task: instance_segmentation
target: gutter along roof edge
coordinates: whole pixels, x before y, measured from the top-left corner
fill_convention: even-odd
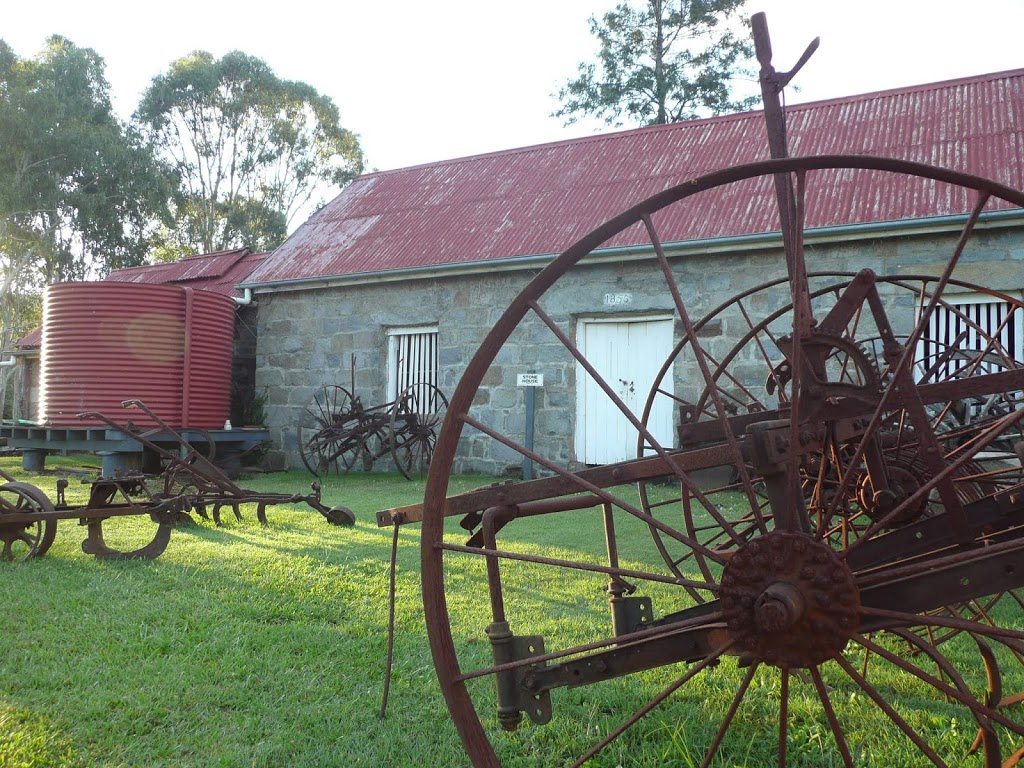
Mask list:
[[[421,280],[500,272],[518,271],[542,268],[559,255],[553,253],[511,257],[491,260],[463,262],[371,272],[292,279],[262,283],[240,283],[235,286],[238,290],[251,289],[256,294],[267,294],[285,291],[354,286],[409,280]],[[960,230],[970,217],[966,213],[948,216],[831,226],[806,230],[804,240],[805,245],[837,243],[879,238],[947,233]],[[670,257],[738,251],[742,252],[782,247],[781,232],[762,233],[668,243],[662,245]],[[596,249],[582,260],[580,264],[593,265],[651,258],[654,248],[649,244]],[[1024,208],[983,213],[975,226],[974,230],[1008,228],[1024,224]]]

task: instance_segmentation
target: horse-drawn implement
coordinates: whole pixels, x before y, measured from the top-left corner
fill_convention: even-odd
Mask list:
[[[297,430],[298,445],[301,458],[308,470],[318,477],[330,471],[341,472],[348,471],[358,464],[367,470],[384,457],[390,457],[398,471],[408,480],[412,474],[425,471],[429,465],[436,440],[436,430],[443,419],[448,402],[444,394],[433,384],[421,383],[406,387],[394,401],[366,408],[360,398],[339,385],[323,385],[311,395],[301,412]]]
[[[206,518],[208,508],[219,526],[221,508],[229,508],[240,520],[242,504],[256,504],[258,521],[267,523],[266,508],[271,505],[302,503],[312,508],[332,524],[351,525],[356,517],[342,505],[329,508],[321,503],[319,485],[315,482],[309,495],[283,494],[249,490],[240,487],[140,401],[129,400],[123,405],[142,409],[159,427],[155,432],[172,435],[178,441],[179,451],[173,452],[148,440],[152,433],[131,431],[104,414],[87,412],[81,417],[101,420],[112,428],[125,431],[160,457],[164,465],[163,473],[155,480],[138,473],[124,473],[91,481],[88,500],[83,506],[65,502],[66,480],[58,481],[55,503],[37,486],[17,481],[1,469],[0,476],[8,482],[0,485],[0,559],[11,560],[43,556],[53,543],[58,520],[77,519],[88,531],[82,550],[101,559],[152,559],[164,552],[174,527],[192,512]],[[147,545],[131,550],[119,550],[109,546],[104,535],[104,526],[118,517],[147,515],[157,526],[153,539]]]
[[[975,176],[900,160],[862,156],[787,157],[779,92],[793,75],[773,70],[766,27],[760,14],[754,27],[773,159],[709,173],[644,200],[565,250],[517,296],[472,359],[453,396],[435,449],[424,504],[382,511],[379,526],[422,522],[422,588],[427,628],[439,681],[467,752],[476,767],[516,761],[516,749],[544,764],[622,763],[653,738],[683,742],[695,765],[731,765],[745,755],[776,753],[758,765],[880,764],[862,730],[908,745],[911,765],[1014,765],[1024,752],[1024,721],[1017,710],[1024,658],[1024,433],[1024,366],[1017,341],[1024,301],[959,277],[984,211],[1024,207],[1022,192]],[[575,341],[572,322],[559,307],[559,280],[572,281],[572,267],[629,227],[645,231],[652,251],[646,285],[658,281],[682,334],[640,408],[631,408]],[[487,422],[474,407],[489,371],[518,335],[561,347],[548,361],[593,382],[636,431],[636,459],[576,471],[527,447],[516,433]],[[814,272],[805,260],[805,235],[816,203],[833,193],[838,179],[856,179],[860,190],[883,201],[897,177],[971,201],[934,268],[884,275],[871,270]],[[746,189],[774,184],[786,255],[780,276],[745,290],[701,317],[690,315],[685,266],[667,256],[661,228],[728,199],[742,206]],[[547,477],[446,497],[461,438],[531,459]],[[536,585],[590,581],[607,593],[612,620],[536,599]],[[556,747],[545,753],[544,736],[506,736],[526,720],[547,724],[558,713],[579,727],[560,728]],[[625,710],[608,723],[579,689],[598,684],[616,687]],[[530,527],[556,518],[565,536],[557,554],[537,554]],[[677,414],[673,444],[656,437],[651,415],[665,403]],[[963,308],[965,294],[999,307],[1004,316],[985,326]],[[696,708],[713,729],[700,742],[679,733]],[[603,528],[605,551],[588,551],[579,542],[585,526]],[[978,735],[968,750],[950,752],[946,740],[957,727]],[[809,720],[818,731],[813,762],[798,747]],[[481,638],[464,637],[483,605],[491,617]],[[472,535],[465,544],[453,540],[452,516]],[[488,659],[478,652],[484,636],[491,647]],[[638,548],[637,528],[649,534]]]

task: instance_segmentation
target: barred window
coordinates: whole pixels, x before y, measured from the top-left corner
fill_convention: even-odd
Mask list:
[[[395,328],[388,330],[388,400],[393,401],[411,385],[429,385],[436,388],[438,384],[438,326],[418,326],[416,327]]]
[[[1021,307],[991,295],[979,293],[947,295],[938,305],[929,320],[929,325],[918,346],[919,379],[924,383],[971,375],[996,372],[1020,365],[1024,357],[1024,323]]]

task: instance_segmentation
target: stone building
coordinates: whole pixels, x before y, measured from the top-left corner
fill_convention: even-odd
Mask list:
[[[364,175],[311,218],[242,282],[259,304],[256,387],[267,392],[267,424],[274,436],[278,466],[298,466],[296,427],[304,402],[323,383],[351,388],[367,405],[392,401],[404,382],[429,381],[450,395],[482,342],[517,294],[554,258],[599,225],[648,197],[712,172],[764,160],[769,156],[761,111],[596,136]],[[762,371],[748,331],[790,300],[787,281],[755,291],[755,287],[786,276],[775,193],[770,176],[752,176],[689,198],[652,216],[673,282],[667,284],[652,236],[638,224],[615,234],[555,281],[543,297],[543,311],[564,339],[531,310],[505,341],[475,395],[475,419],[520,444],[526,431],[525,388],[518,386],[520,373],[541,373],[544,385],[536,390],[535,451],[556,465],[602,464],[637,454],[637,430],[618,432],[616,407],[593,381],[580,357],[589,362],[639,417],[652,387],[665,389],[667,406],[653,405],[644,419],[666,445],[676,442],[687,403],[699,397],[698,364],[682,355],[663,370],[685,333],[685,323],[712,314],[698,329],[710,359],[732,359],[730,387],[742,393]],[[789,107],[786,115],[791,156],[865,155],[917,162],[994,179],[1018,191],[1024,185],[1024,69]],[[804,235],[808,270],[850,273],[868,267],[883,275],[938,275],[949,261],[975,200],[954,186],[907,175],[846,169],[821,172],[807,183]],[[1019,299],[1024,282],[1024,220],[1019,209],[996,201],[982,212],[956,272],[958,301],[977,323],[1004,326],[1007,347],[1020,357],[1020,312],[1007,319],[1006,301],[973,291],[973,282]],[[521,453],[468,431],[463,437],[457,469],[503,474],[520,464]],[[921,300],[920,282],[909,278],[886,294],[905,333]],[[756,408],[749,394],[738,397],[736,407]],[[779,360],[778,349],[759,353]]]

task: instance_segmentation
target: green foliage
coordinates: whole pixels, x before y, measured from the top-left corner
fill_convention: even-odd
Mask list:
[[[102,58],[89,48],[80,48],[65,38],[52,36],[36,59],[19,59],[8,45],[0,40],[0,210],[0,252],[6,260],[22,258],[20,266],[31,265],[31,278],[43,284],[103,274],[107,269],[140,264],[150,243],[149,223],[161,210],[163,188],[157,167],[138,134],[123,126],[113,113]]]
[[[168,189],[160,168],[138,134],[122,125],[113,113],[102,58],[89,48],[80,48],[65,38],[53,35],[34,59],[22,59],[0,39],[0,283],[0,350],[29,329],[42,287],[51,283],[101,276],[110,269],[140,264],[152,242],[154,221],[165,215]]]
[[[257,251],[272,249],[282,242],[295,214],[315,202],[314,196],[343,186],[363,170],[363,156],[356,136],[341,126],[338,110],[332,101],[305,83],[282,80],[262,60],[234,50],[219,59],[199,50],[172,63],[167,72],[154,78],[133,118],[175,170],[179,184],[174,227],[166,231],[168,249],[181,255],[245,246]]]
[[[756,96],[734,99],[732,82],[736,77],[752,76],[745,67],[754,54],[742,10],[745,0],[644,0],[638,3],[624,0],[600,19],[589,18],[590,30],[600,43],[597,63],[580,62],[577,77],[566,82],[556,95],[562,106],[553,116],[565,118],[567,126],[583,116],[599,117],[608,125],[621,126],[625,122],[640,126],[675,122],[744,109],[756,103]]]

